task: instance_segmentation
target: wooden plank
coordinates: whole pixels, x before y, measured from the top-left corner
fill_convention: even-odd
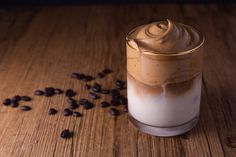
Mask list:
[[[234,63],[235,56],[234,47],[235,30],[233,29],[236,24],[235,17],[235,9],[231,7],[220,7],[216,5],[179,5],[163,4],[161,5],[123,5],[112,6],[108,5],[94,6],[64,6],[33,8],[18,8],[11,10],[3,10],[0,14],[0,89],[1,93],[0,100],[17,94],[32,95],[34,90],[50,86],[59,87],[64,89],[71,88],[78,92],[77,98],[88,98],[86,92],[83,88],[84,83],[70,79],[70,73],[76,71],[93,75],[106,67],[111,67],[115,72],[105,78],[97,81],[108,88],[114,87],[114,79],[126,79],[125,61],[125,35],[133,28],[138,25],[152,21],[161,20],[168,18],[195,26],[205,33],[207,39],[205,54],[204,82],[202,98],[201,118],[197,126],[187,134],[171,138],[163,138],[151,136],[141,133],[130,123],[126,114],[116,117],[109,115],[107,109],[101,109],[98,105],[103,100],[93,101],[96,105],[95,109],[86,111],[81,108],[77,109],[83,114],[83,118],[64,117],[61,113],[66,105],[66,98],[62,96],[56,96],[52,98],[34,97],[34,101],[27,103],[33,107],[31,112],[23,112],[3,106],[0,107],[0,156],[75,156],[86,157],[95,156],[134,157],[138,156],[142,157],[179,156],[204,157],[213,156],[219,157],[224,156],[231,157],[235,156],[235,138],[236,134],[235,121],[235,98],[234,94],[236,89]],[[68,128],[75,131],[73,138],[66,140],[59,138],[61,130]],[[50,107],[58,108],[59,114],[48,117],[47,112]]]

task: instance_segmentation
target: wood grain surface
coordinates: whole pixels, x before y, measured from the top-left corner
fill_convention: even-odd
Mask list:
[[[34,97],[32,102],[20,103],[32,106],[32,111],[26,112],[0,105],[0,157],[82,157],[210,157],[236,157],[236,49],[235,45],[236,35],[236,6],[232,4],[224,6],[216,5],[182,5],[170,4],[150,5],[133,5],[55,6],[0,8],[0,100],[17,95],[29,95]],[[185,135],[171,138],[163,138],[147,135],[140,132],[129,122],[127,115],[123,113],[117,117],[113,117],[108,113],[108,109],[100,109],[99,102],[109,97],[94,102],[97,106],[91,110],[78,109],[84,116],[80,118],[70,117],[64,117],[62,111],[67,105],[65,96],[59,95],[51,98],[33,96],[34,90],[52,86],[64,89],[73,88],[78,94],[76,98],[88,98],[87,93],[83,88],[85,83],[70,78],[71,72],[80,72],[93,75],[107,67],[111,68],[114,72],[103,79],[96,80],[107,88],[113,88],[115,79],[126,79],[125,36],[134,27],[151,21],[162,20],[167,18],[194,26],[203,32],[206,37],[202,97],[200,121],[194,129]],[[60,131],[67,128],[74,131],[73,139],[60,139]],[[47,114],[49,107],[56,107],[60,112],[52,117]]]

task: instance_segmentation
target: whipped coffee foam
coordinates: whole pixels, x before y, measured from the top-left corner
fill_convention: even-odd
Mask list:
[[[199,32],[193,28],[183,24],[177,23],[172,22],[172,21],[167,19],[167,21],[163,21],[157,22],[152,23],[138,27],[129,37],[130,38],[130,42],[129,44],[143,52],[162,53],[169,54],[178,53],[189,50],[195,47],[201,43],[202,39]]]

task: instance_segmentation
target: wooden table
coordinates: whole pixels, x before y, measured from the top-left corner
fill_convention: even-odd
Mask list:
[[[31,105],[32,111],[26,112],[0,105],[0,157],[30,156],[34,157],[38,156],[47,157],[73,156],[78,157],[162,157],[220,157],[224,156],[231,157],[236,157],[236,50],[235,44],[236,36],[236,7],[233,3],[227,6],[207,5],[173,5],[169,4],[155,5],[121,5],[113,6],[109,5],[87,6],[53,6],[4,8],[0,8],[0,100],[17,95],[29,95],[33,97],[33,101],[21,104]],[[70,88],[75,89],[78,94],[76,98],[88,98],[87,93],[83,88],[85,83],[70,78],[71,72],[80,72],[93,75],[107,67],[112,68],[114,72],[98,82],[109,88],[114,87],[114,79],[126,79],[125,38],[128,31],[138,25],[152,21],[166,19],[166,18],[192,25],[204,32],[206,37],[204,60],[205,64],[202,95],[201,116],[199,123],[191,132],[181,136],[170,138],[163,138],[146,135],[138,131],[129,121],[127,115],[123,113],[117,117],[113,117],[108,113],[108,109],[100,109],[99,104],[102,100],[94,101],[96,108],[89,110],[78,109],[84,116],[80,118],[70,117],[64,117],[62,111],[67,105],[65,96],[60,95],[50,98],[33,96],[35,89],[42,89],[49,86],[58,87],[65,89]],[[59,138],[61,131],[67,128],[74,131],[74,138],[66,139]],[[47,114],[49,107],[56,107],[60,112],[53,116]]]

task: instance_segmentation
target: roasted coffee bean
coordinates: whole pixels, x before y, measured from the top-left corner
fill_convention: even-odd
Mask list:
[[[72,116],[77,117],[81,117],[83,115],[79,112],[73,112]]]
[[[69,116],[73,113],[72,112],[69,108],[65,108],[63,112],[64,116]]]
[[[108,74],[112,72],[112,70],[107,68],[102,71],[104,74]]]
[[[79,75],[79,73],[72,73],[71,76],[71,78],[77,79]]]
[[[19,109],[23,111],[27,111],[31,110],[31,107],[27,106],[20,106]]]
[[[100,97],[96,94],[92,92],[89,92],[89,96],[93,99],[99,99]]]
[[[54,108],[50,108],[48,111],[49,116],[50,115],[53,115],[57,113],[57,110]]]
[[[72,98],[68,98],[67,101],[68,104],[76,103],[76,100]]]
[[[118,111],[116,108],[110,108],[110,111],[109,109],[110,114],[114,115],[112,116],[116,116],[120,115],[119,109]]]
[[[106,89],[101,89],[100,93],[105,94],[109,94],[110,92],[110,90]]]
[[[76,109],[80,106],[76,103],[71,103],[70,105],[70,109]]]
[[[94,87],[93,85],[92,90],[94,92],[100,92],[101,90],[101,85],[97,83],[94,83]]]
[[[76,95],[76,91],[75,93],[72,89],[67,89],[65,93],[66,96],[69,97],[74,97]]]
[[[88,101],[85,103],[84,103],[83,107],[85,107],[83,108],[87,110],[93,108],[94,106],[94,104]]]
[[[79,74],[77,77],[78,80],[83,80],[85,77],[85,75],[83,74]]]
[[[112,106],[119,106],[120,104],[120,103],[119,99],[113,98],[115,99],[112,99],[110,103],[111,103]]]
[[[17,101],[17,102],[21,100],[21,96],[17,95],[13,97],[12,100],[13,101]]]
[[[117,80],[116,83],[117,86],[122,86],[126,83],[125,82],[121,80]]]
[[[34,95],[39,96],[40,96],[44,95],[44,91],[40,90],[35,90]]]
[[[86,99],[82,99],[84,98],[81,99],[78,101],[79,105],[83,105],[89,101]]]
[[[11,107],[15,108],[19,106],[18,102],[16,101],[12,101],[11,103]]]
[[[33,99],[31,97],[27,96],[21,96],[21,100],[26,101],[31,101]]]
[[[55,89],[52,87],[46,87],[45,90],[45,92],[49,92],[54,93]]]
[[[82,79],[87,82],[94,80],[92,79],[94,79],[91,75],[87,75]]]
[[[86,84],[85,87],[86,91],[87,90],[91,89],[91,85]]]
[[[8,98],[3,101],[3,105],[7,106],[11,105],[11,99]]]
[[[114,99],[115,98],[119,98],[120,96],[120,92],[118,90],[114,89],[111,91],[112,98]]]
[[[100,106],[103,108],[109,107],[110,105],[108,102],[104,101],[102,102],[101,102]]]
[[[124,105],[128,105],[128,99],[126,97],[122,96],[120,98],[120,103]]]
[[[50,97],[54,95],[56,93],[49,91],[45,91],[44,95],[47,97]]]
[[[128,106],[124,106],[123,110],[124,112],[128,112]]]
[[[56,93],[54,94],[62,94],[63,92],[64,91],[58,88],[55,88],[54,92]]]
[[[102,73],[100,72],[97,74],[98,78],[103,78],[105,75]]]
[[[62,131],[60,135],[60,137],[66,139],[72,137],[73,133],[68,130],[70,129],[66,129]]]

